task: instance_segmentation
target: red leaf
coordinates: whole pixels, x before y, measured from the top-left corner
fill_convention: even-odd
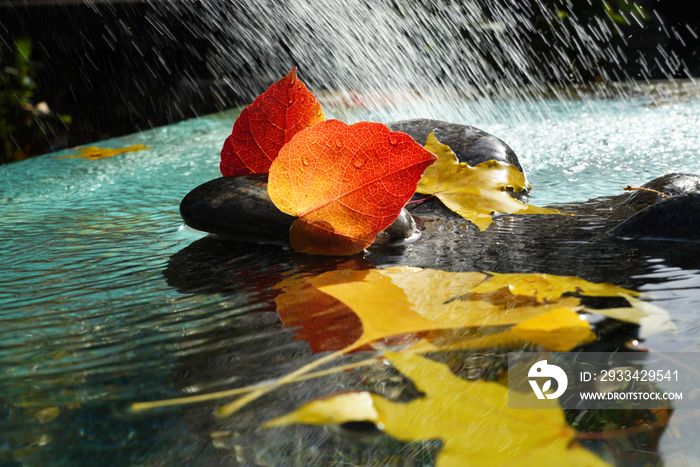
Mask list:
[[[437,158],[404,133],[392,132],[383,124],[363,122],[348,126],[337,119],[319,123],[298,133],[282,150],[270,169],[268,191],[273,202],[283,212],[299,217],[290,231],[290,243],[295,250],[313,254],[347,255],[361,251],[372,243],[376,235],[390,225],[398,216],[402,208],[411,197],[423,171]]]
[[[251,104],[244,109],[234,124],[232,133],[225,141],[221,154],[220,170],[223,176],[233,176],[258,173],[267,173],[272,162],[277,156],[280,150],[298,132],[318,122],[325,120],[321,107],[313,95],[300,80],[296,78],[296,67],[288,75],[272,85]]]

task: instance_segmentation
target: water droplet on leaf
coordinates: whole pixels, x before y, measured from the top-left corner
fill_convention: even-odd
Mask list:
[[[396,146],[398,143],[398,137],[395,135],[390,135],[390,137],[389,141],[392,146]]]

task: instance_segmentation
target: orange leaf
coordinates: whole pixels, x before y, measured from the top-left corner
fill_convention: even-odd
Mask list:
[[[326,120],[321,108],[313,95],[300,80],[296,78],[296,67],[288,75],[272,85],[251,104],[243,110],[234,124],[232,133],[225,142],[221,154],[220,170],[223,176],[231,176],[260,173],[267,173],[272,162],[277,156],[280,150],[298,132],[318,122]]]
[[[301,131],[283,148],[270,168],[268,191],[273,202],[282,212],[299,217],[290,231],[290,243],[295,250],[313,254],[347,255],[359,252],[371,244],[377,234],[391,224],[398,216],[402,208],[415,192],[415,188],[423,172],[436,158],[405,133],[391,132],[384,124],[361,122],[350,126],[337,120],[330,120]]]

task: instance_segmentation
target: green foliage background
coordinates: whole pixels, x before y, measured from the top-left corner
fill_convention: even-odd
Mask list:
[[[15,40],[13,49],[9,49],[0,42],[0,137],[3,143],[0,155],[0,164],[24,159],[40,153],[47,139],[47,132],[56,133],[56,129],[62,126],[65,131],[71,122],[70,116],[54,114],[45,102],[35,103],[34,96],[37,88],[35,67],[31,60],[33,41],[28,37]]]

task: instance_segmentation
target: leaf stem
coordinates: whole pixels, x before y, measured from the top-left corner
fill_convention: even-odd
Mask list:
[[[312,370],[334,359],[342,356],[366,344],[363,340],[359,340],[343,349],[324,356],[280,378],[268,385],[259,387],[246,395],[236,400],[218,408],[215,414],[219,417],[227,417],[238,411],[247,404],[282,385],[296,381],[301,376],[308,373]]]
[[[578,432],[575,438],[582,440],[596,440],[609,439],[627,436],[642,432],[649,431],[666,426],[669,421],[666,420],[648,423],[624,429],[599,432],[582,433]]]
[[[430,199],[434,197],[435,195],[432,194],[428,196],[428,197],[412,201],[410,201],[404,206],[408,206],[408,205],[421,203]]]
[[[662,192],[653,189],[641,187],[632,187],[629,185],[625,185],[624,187],[623,185],[623,190],[628,191],[646,191],[650,192],[655,193],[662,196],[666,198],[670,198],[670,196]]]
[[[279,380],[274,380],[253,385],[229,390],[184,397],[156,401],[144,402],[139,402],[131,404],[131,412],[137,412],[157,408],[187,404],[219,399],[232,396],[248,393],[258,389],[279,385]],[[292,383],[320,377],[369,365],[376,362],[377,358],[370,358],[359,362],[335,367],[329,369],[303,375],[293,380],[287,382]]]

